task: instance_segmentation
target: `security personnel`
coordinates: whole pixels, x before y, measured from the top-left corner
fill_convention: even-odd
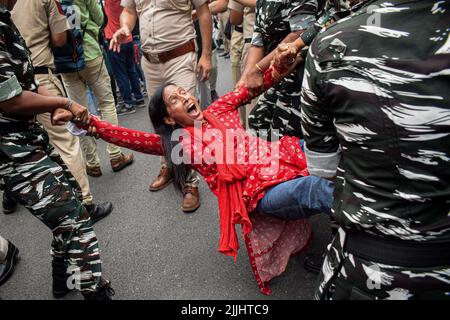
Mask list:
[[[34,115],[49,112],[54,115],[64,113],[81,121],[87,121],[88,113],[86,108],[66,98],[51,96],[45,88],[39,85],[35,79],[31,59],[24,40],[12,21],[9,10],[13,10],[16,0],[0,0],[0,173],[1,189],[13,200],[23,205],[53,232],[52,253],[53,259],[53,294],[60,298],[72,289],[79,288],[86,299],[109,299],[113,292],[108,281],[101,279],[101,263],[97,241],[88,211],[83,207],[78,196],[79,186],[66,166],[49,142],[48,135],[34,119]],[[67,286],[70,271],[75,282],[74,288]]]
[[[294,40],[305,30],[315,22],[318,8],[317,0],[293,0],[281,1],[259,0],[256,7],[256,18],[251,46],[248,55],[245,69],[239,83],[245,83],[249,88],[250,92],[261,90],[263,83],[263,72],[268,66],[273,55],[273,51],[280,42],[290,42]],[[249,127],[255,130],[265,130],[269,136],[277,131],[281,135],[302,136],[300,120],[300,89],[298,84],[302,77],[301,71],[304,65],[300,63],[297,68],[298,72],[294,72],[278,84],[262,95],[248,117]]]
[[[54,73],[54,59],[50,45],[55,46],[63,45],[67,39],[67,31],[70,27],[64,14],[55,0],[18,0],[12,12],[12,19],[22,35],[31,54],[36,79],[50,94],[61,97],[65,96],[64,88],[60,80]],[[83,202],[94,220],[107,215],[112,211],[112,204],[108,202],[103,204],[94,204],[86,171],[86,165],[82,152],[79,138],[69,133],[65,126],[52,126],[49,112],[37,115],[37,121],[43,125],[49,136],[50,141],[66,164],[80,186],[83,198]]]
[[[410,1],[392,0],[387,8],[383,0],[367,1],[349,18],[332,25],[318,35],[311,44],[307,58],[302,93],[302,127],[305,134],[305,149],[309,174],[335,180],[333,214],[341,228],[329,247],[319,280],[320,284],[316,294],[316,299],[450,299],[450,152],[450,112],[449,73],[450,65],[449,34],[450,8],[449,1]]]

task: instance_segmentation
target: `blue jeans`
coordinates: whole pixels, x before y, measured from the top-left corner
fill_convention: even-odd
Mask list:
[[[139,76],[136,70],[136,64],[134,58],[134,49],[133,42],[122,44],[120,48],[120,53],[108,50],[108,56],[112,65],[112,69],[121,93],[125,104],[132,105],[133,101],[131,94],[132,92],[135,99],[139,100],[143,99],[140,85]]]
[[[265,196],[259,201],[258,208],[260,212],[285,220],[308,218],[316,214],[323,213],[331,215],[331,210],[333,199],[334,184],[330,181],[316,176],[307,176],[305,177],[299,177],[295,179],[281,183],[266,192]]]

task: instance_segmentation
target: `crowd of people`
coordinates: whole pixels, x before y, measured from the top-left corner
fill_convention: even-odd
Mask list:
[[[123,153],[122,148],[159,156],[161,160],[158,176],[147,187],[153,193],[173,183],[182,193],[182,211],[192,213],[202,205],[198,187],[201,175],[218,200],[220,231],[218,251],[236,259],[239,243],[236,226],[240,224],[252,270],[262,294],[270,294],[269,281],[283,273],[291,257],[307,248],[313,237],[309,217],[325,213],[334,238],[322,255],[305,254],[305,269],[319,274],[315,299],[450,299],[450,1],[314,0],[261,1],[257,0],[0,0],[0,179],[4,214],[11,214],[21,204],[48,227],[53,234],[51,266],[54,298],[62,298],[74,288],[67,286],[67,278],[77,270],[77,286],[86,300],[109,300],[115,294],[110,281],[102,277],[100,252],[93,224],[112,212],[113,203],[94,203],[88,180],[103,175],[96,139],[105,139],[112,171],[119,172],[134,162],[134,155]],[[20,249],[0,235],[0,286],[11,277]],[[147,106],[150,118],[148,133],[120,126],[118,115],[128,115]],[[217,55],[230,60],[234,90],[219,96],[215,88],[218,80]]]

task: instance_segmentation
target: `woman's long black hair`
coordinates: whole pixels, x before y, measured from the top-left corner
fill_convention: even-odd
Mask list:
[[[165,123],[164,118],[169,116],[168,115],[166,107],[163,97],[164,89],[173,83],[167,83],[157,89],[151,98],[149,104],[149,115],[154,128],[155,132],[160,135],[162,145],[166,159],[169,164],[169,168],[174,179],[176,187],[182,191],[185,185],[187,169],[185,163],[176,164],[171,161],[171,156],[173,148],[179,144],[179,141],[172,141],[172,133],[177,129],[182,128],[177,123],[173,126]]]

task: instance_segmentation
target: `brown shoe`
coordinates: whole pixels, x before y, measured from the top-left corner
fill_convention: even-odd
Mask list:
[[[184,188],[183,193],[184,194],[183,201],[182,210],[187,213],[196,211],[200,206],[200,200],[198,188],[196,187],[195,187],[188,186]]]
[[[134,155],[132,154],[128,154],[126,155],[122,153],[120,157],[121,158],[110,160],[112,169],[115,172],[117,172],[121,170],[127,166],[133,163],[134,159]]]
[[[95,167],[88,167],[87,165],[86,169],[87,175],[91,176],[92,177],[98,177],[102,176],[101,166]]]
[[[173,181],[173,177],[172,176],[169,168],[164,168],[162,167],[157,177],[149,186],[149,191],[158,191],[163,189],[167,186]]]

